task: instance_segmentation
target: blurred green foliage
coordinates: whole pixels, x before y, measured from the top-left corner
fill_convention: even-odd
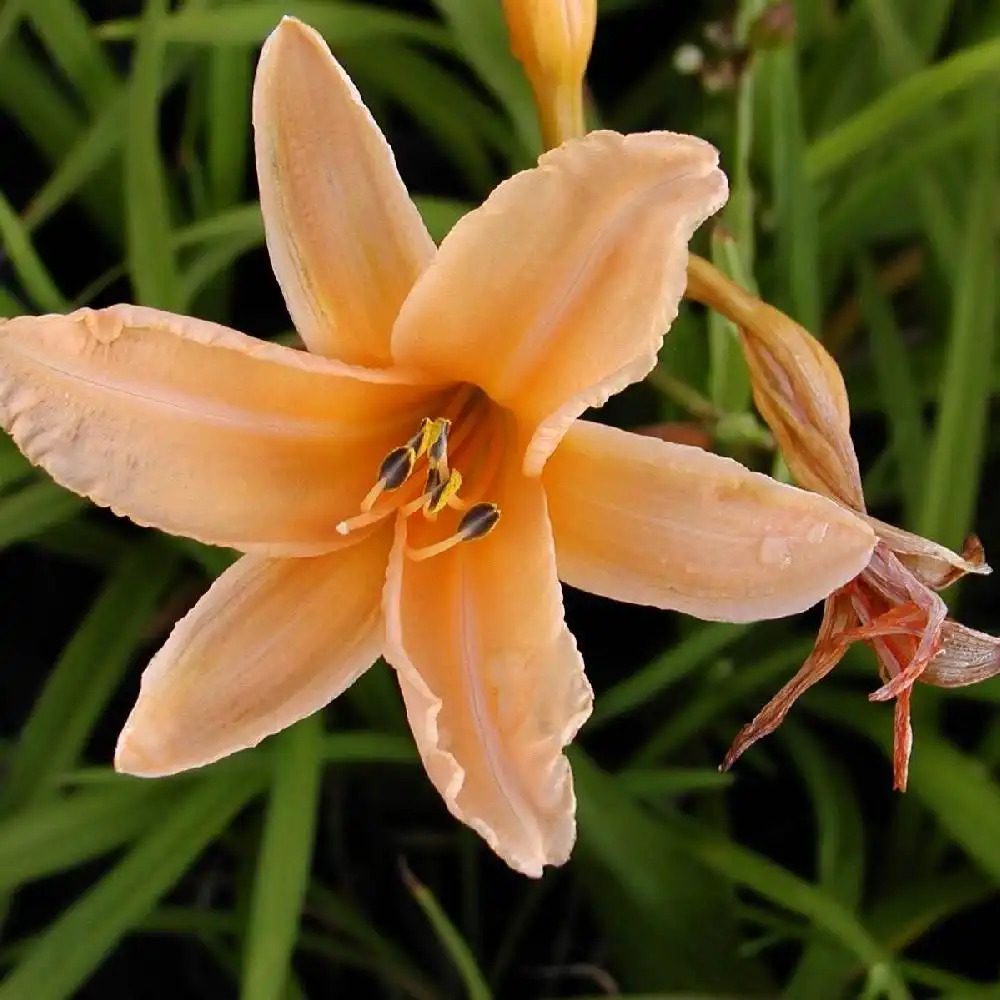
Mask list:
[[[4,691],[25,690],[0,744],[0,1000],[231,995],[253,1000],[338,996],[446,998],[624,995],[695,1000],[764,996],[806,1000],[1000,997],[995,942],[975,952],[974,935],[1000,921],[1000,684],[918,694],[911,793],[889,794],[889,712],[864,700],[875,673],[859,650],[729,777],[713,771],[730,737],[810,650],[809,624],[705,625],[662,614],[641,619],[664,653],[626,673],[613,654],[595,657],[598,707],[574,754],[582,832],[573,862],[536,884],[511,875],[445,814],[418,767],[388,673],[374,671],[325,714],[201,773],[147,784],[117,776],[107,768],[108,743],[149,649],[229,556],[117,523],[45,479],[0,440],[0,570],[9,589],[21,578],[29,600],[48,599],[25,567],[74,581],[89,610],[52,608],[53,629],[76,623],[59,656],[2,610]],[[658,0],[610,0],[600,5],[592,120],[622,130],[670,128],[703,134],[721,147],[734,192],[722,219],[735,238],[704,245],[720,266],[823,336],[846,370],[870,503],[888,518],[953,546],[974,526],[1000,547],[995,478],[1000,440],[990,408],[997,377],[1000,2],[996,0],[798,0],[795,40],[744,59],[739,49],[764,2],[692,5],[637,74],[622,39],[656,32],[665,9]],[[150,0],[142,6],[59,0],[0,1],[0,186],[17,175],[18,191],[0,188],[0,314],[59,310],[116,296],[247,326],[240,267],[262,257],[263,231],[249,180],[249,97],[256,50],[283,13],[295,13],[322,31],[384,126],[435,238],[504,176],[532,162],[540,142],[529,91],[508,49],[498,0],[436,0],[426,7],[326,0]],[[686,308],[665,345],[659,377],[628,397],[620,419],[698,420],[742,460],[766,469],[775,464],[752,429],[747,378],[731,328]],[[697,44],[706,58],[702,78],[679,76],[674,57],[678,43]],[[996,632],[1000,617],[967,587],[966,621]],[[129,942],[139,951],[130,987],[114,975]],[[32,184],[5,160],[13,148],[29,158]],[[280,318],[251,331],[274,336],[288,329]],[[71,285],[57,272],[72,255]]]

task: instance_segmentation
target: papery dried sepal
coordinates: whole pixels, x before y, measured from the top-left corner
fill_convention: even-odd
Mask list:
[[[984,549],[978,537],[972,534],[965,539],[961,555],[945,547],[918,535],[888,524],[870,516],[862,515],[898,557],[923,584],[936,590],[942,590],[966,574],[988,575],[993,571],[986,562]]]
[[[947,620],[942,627],[941,648],[923,674],[922,681],[943,688],[963,687],[989,679],[1000,674],[1000,638],[970,628],[952,620]]]

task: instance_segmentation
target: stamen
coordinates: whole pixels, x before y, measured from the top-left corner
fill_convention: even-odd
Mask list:
[[[429,466],[425,480],[424,493],[425,497],[441,487],[444,481],[439,469]]]
[[[500,509],[496,504],[488,502],[480,502],[475,504],[464,514],[459,523],[458,532],[463,535],[464,540],[475,540],[485,537],[494,529],[500,518]]]
[[[407,548],[407,555],[416,561],[423,561],[447,551],[463,541],[470,541],[482,538],[491,532],[500,519],[500,510],[494,503],[480,502],[471,506],[461,519],[455,533],[438,543],[415,549]]]
[[[400,514],[405,518],[422,509],[425,515],[432,520],[446,506],[451,506],[457,509],[466,509],[467,505],[457,497],[457,492],[461,487],[464,478],[458,470],[452,470],[447,480],[442,480],[440,473],[437,469],[429,469],[426,479],[424,493],[400,508]]]
[[[385,488],[383,480],[378,480],[371,489],[360,504],[362,511],[368,512],[372,508]]]
[[[384,481],[384,489],[392,491],[402,486],[412,473],[417,459],[417,455],[414,449],[407,444],[392,450],[383,461],[378,472],[378,479]]]
[[[408,443],[390,451],[379,467],[375,484],[361,503],[361,509],[366,512],[370,510],[383,491],[392,491],[401,487],[408,479],[412,473],[417,459],[417,451]]]
[[[417,459],[423,456],[429,447],[436,429],[435,426],[436,422],[425,416],[421,421],[420,427],[416,434],[407,442],[407,446],[413,449]]]
[[[428,447],[427,457],[430,468],[438,470],[442,473],[442,478],[447,478],[449,472],[447,456],[448,443],[451,421],[445,418],[438,418],[435,422],[436,432]]]
[[[367,511],[340,522],[336,526],[336,531],[342,535],[347,535],[351,532],[378,522],[394,512],[394,508],[390,508],[377,511]]]
[[[414,559],[425,559],[445,551],[462,541],[482,538],[494,528],[500,517],[498,506],[487,502],[470,503],[458,496],[463,484],[463,474],[449,468],[448,451],[452,419],[423,417],[415,434],[404,444],[391,450],[379,466],[376,482],[361,503],[361,513],[338,523],[335,529],[342,535],[376,523],[389,515],[409,517],[421,509],[426,518],[433,520],[447,507],[464,512],[453,535],[434,545],[407,551]],[[409,481],[420,458],[426,458],[427,465],[424,489],[420,495],[405,503],[389,502],[376,512],[373,508],[383,493],[396,491]],[[490,481],[495,463],[494,448],[490,447],[475,463],[475,483]],[[461,420],[455,444],[462,447],[473,426],[468,420]],[[466,415],[472,396],[469,392],[457,412],[459,416]]]
[[[457,469],[452,470],[447,480],[435,486],[427,496],[427,502],[424,508],[424,514],[432,519],[454,500],[458,502],[457,494],[462,485],[463,477]]]

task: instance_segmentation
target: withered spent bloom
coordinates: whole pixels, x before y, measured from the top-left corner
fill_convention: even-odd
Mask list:
[[[756,406],[774,434],[792,474],[800,485],[829,497],[865,518],[879,537],[869,564],[858,576],[828,596],[815,648],[797,673],[739,733],[721,765],[727,770],[748,747],[778,727],[796,699],[834,668],[852,643],[864,640],[875,652],[883,685],[868,696],[873,701],[895,700],[893,769],[895,789],[905,790],[913,736],[910,720],[910,696],[916,682],[948,688],[974,684],[1000,673],[1000,640],[952,621],[938,592],[968,573],[989,574],[982,546],[976,537],[967,538],[961,554],[867,515],[857,459],[850,436],[848,398],[841,373],[834,359],[812,335],[782,312],[752,296],[701,259],[691,257],[687,295],[727,315],[740,329]]]

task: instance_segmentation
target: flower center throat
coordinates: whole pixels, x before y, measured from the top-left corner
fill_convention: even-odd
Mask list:
[[[497,504],[485,501],[469,502],[461,496],[463,477],[459,470],[449,466],[449,440],[453,421],[443,417],[423,417],[416,433],[403,444],[391,450],[379,465],[374,485],[361,502],[361,513],[337,524],[338,533],[345,534],[374,523],[396,511],[406,518],[420,511],[427,520],[434,521],[447,507],[460,512],[461,516],[455,531],[439,542],[419,548],[409,548],[406,553],[411,559],[423,560],[444,552],[461,542],[482,539],[494,529],[501,517]],[[410,480],[422,462],[426,466],[424,486],[420,495],[406,503],[378,504],[386,494],[394,494]]]

